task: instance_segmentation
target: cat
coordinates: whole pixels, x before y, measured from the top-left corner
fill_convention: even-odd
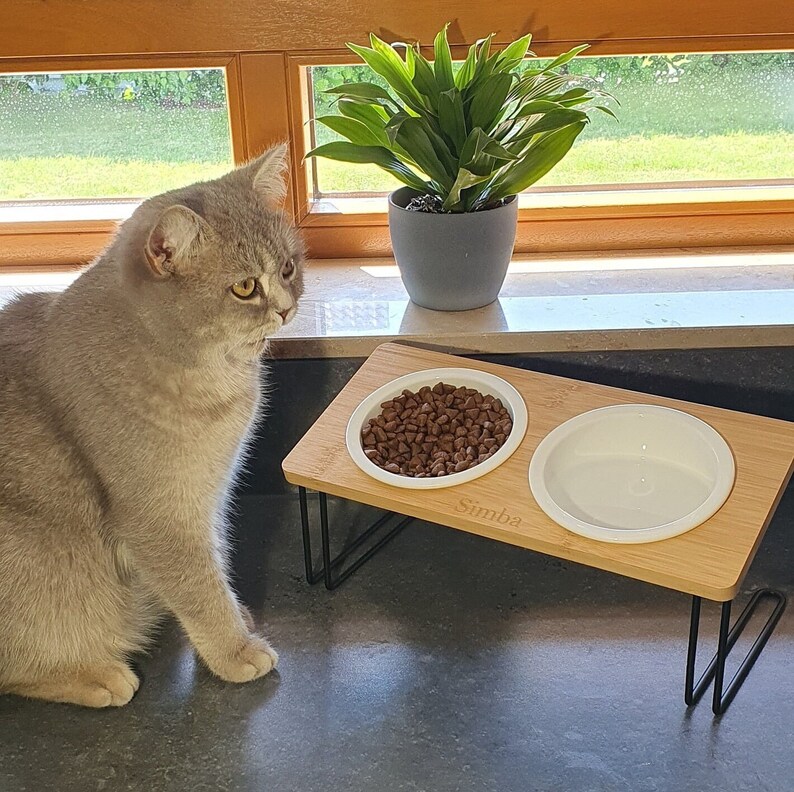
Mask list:
[[[245,682],[265,675],[276,665],[277,655],[259,634],[227,582],[226,501],[263,401],[260,360],[269,336],[294,317],[303,288],[304,250],[297,232],[277,206],[285,195],[286,146],[281,145],[221,178],[159,195],[142,203],[122,226],[105,252],[63,293],[22,295],[0,312],[0,692],[94,707],[125,705],[140,686],[128,659],[149,644],[154,626],[164,613],[173,613],[208,668],[224,681]]]

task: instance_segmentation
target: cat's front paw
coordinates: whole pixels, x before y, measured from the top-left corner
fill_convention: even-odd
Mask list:
[[[218,677],[228,682],[243,683],[264,676],[274,668],[278,661],[278,655],[263,638],[252,634],[242,647],[227,655],[205,658],[210,668]]]

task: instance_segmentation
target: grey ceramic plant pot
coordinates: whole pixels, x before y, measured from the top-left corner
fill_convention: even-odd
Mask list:
[[[394,255],[406,289],[412,301],[422,307],[443,311],[460,311],[482,307],[496,300],[505,278],[513,249],[517,225],[518,203],[514,195],[503,205],[494,209],[470,213],[436,214],[409,210],[405,208],[417,192],[406,186],[393,192],[389,197],[389,227]]]

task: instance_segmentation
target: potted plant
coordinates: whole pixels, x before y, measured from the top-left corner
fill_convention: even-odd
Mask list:
[[[422,307],[448,311],[473,309],[497,299],[514,247],[518,209],[517,194],[541,178],[563,158],[588,121],[593,108],[612,114],[597,98],[609,95],[581,84],[582,80],[559,71],[588,45],[577,46],[544,66],[526,69],[531,36],[524,36],[498,52],[491,52],[492,35],[473,44],[462,66],[454,69],[445,27],[435,38],[433,62],[424,57],[417,44],[388,44],[371,34],[369,47],[347,44],[389,87],[369,82],[346,83],[326,91],[337,96],[339,115],[326,115],[316,120],[348,140],[322,144],[306,154],[348,162],[376,164],[406,185],[389,195],[389,226],[394,254],[410,298]]]

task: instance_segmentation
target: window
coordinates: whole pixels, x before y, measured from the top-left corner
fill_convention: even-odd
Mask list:
[[[0,75],[0,198],[2,202],[137,198],[219,175],[233,166],[224,71],[220,69],[171,69],[161,70],[38,73]]]
[[[351,69],[345,41],[364,42],[370,30],[388,39],[418,40],[428,45],[446,21],[457,58],[475,38],[495,30],[498,47],[533,29],[538,56],[551,58],[578,42],[590,42],[589,57],[571,65],[614,91],[622,102],[619,125],[606,117],[593,123],[561,165],[520,198],[517,252],[599,251],[631,248],[794,244],[793,92],[794,4],[755,0],[751,13],[737,0],[603,1],[595,19],[573,0],[542,4],[529,15],[521,0],[448,6],[351,0],[330,10],[322,0],[305,0],[300,9],[250,0],[212,5],[212,13],[187,13],[182,3],[160,3],[152,21],[152,5],[120,0],[115,17],[97,11],[98,4],[51,0],[45,3],[5,0],[0,28],[0,267],[84,264],[104,247],[116,224],[144,196],[219,173],[282,140],[291,142],[292,162],[288,203],[314,257],[389,257],[391,250],[382,194],[393,186],[381,172],[302,158],[311,145],[313,113],[332,111],[318,89],[337,80],[334,69]]]

